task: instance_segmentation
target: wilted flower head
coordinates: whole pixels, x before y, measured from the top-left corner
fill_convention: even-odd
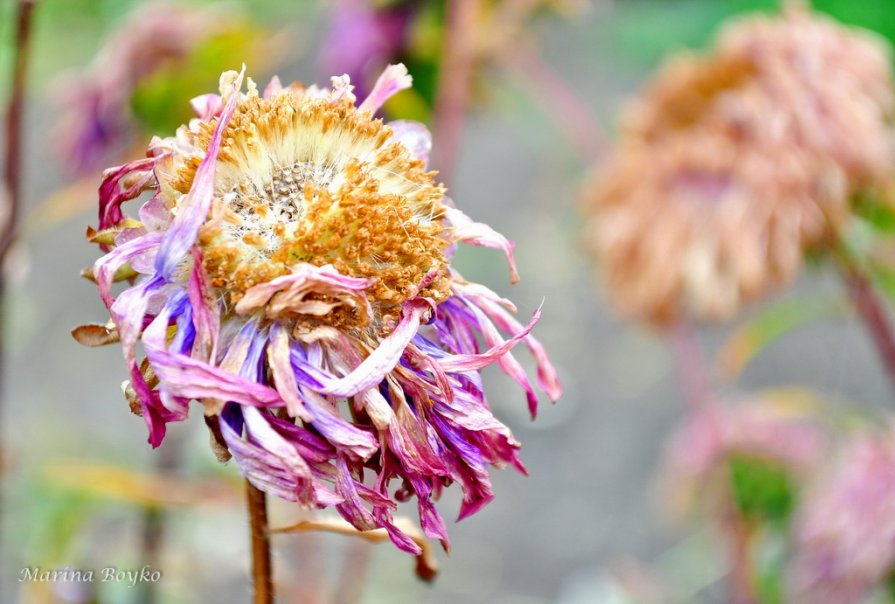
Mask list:
[[[881,433],[861,433],[852,438],[829,474],[823,475],[805,497],[805,502],[796,519],[794,538],[795,553],[789,576],[792,601],[808,603],[850,604],[863,601],[895,570],[895,442],[891,428]]]
[[[623,143],[587,194],[589,246],[600,259],[611,297],[626,315],[663,325],[685,314],[700,319],[729,319],[743,304],[759,298],[794,279],[806,250],[822,250],[837,238],[847,220],[852,195],[884,186],[890,174],[895,150],[889,119],[895,104],[887,49],[878,39],[798,8],[780,18],[748,18],[727,28],[709,56],[684,55],[670,62],[639,100],[630,105],[623,126]]]
[[[523,340],[537,359],[539,386],[555,401],[561,387],[541,345],[529,335],[539,313],[524,327],[511,316],[512,304],[481,285],[466,282],[450,266],[452,247],[459,242],[504,249],[515,276],[510,241],[455,209],[425,166],[431,141],[425,127],[415,122],[384,123],[372,116],[389,96],[411,85],[404,65],[389,66],[363,102],[357,105],[347,76],[334,78],[331,90],[272,81],[260,95],[251,79],[246,93],[240,92],[243,76],[230,71],[222,76],[220,93],[193,100],[198,116],[171,138],[153,138],[147,157],[106,171],[100,195],[100,230],[90,237],[110,250],[92,269],[122,345],[131,375],[127,396],[148,424],[152,446],[161,443],[167,422],[185,419],[191,399],[201,402],[222,456],[234,456],[248,480],[269,493],[310,506],[333,506],[358,529],[386,528],[399,548],[418,553],[418,547],[391,523],[396,502],[416,494],[423,531],[447,544],[446,526],[432,504],[443,486],[459,480],[464,492],[460,518],[475,512],[493,498],[486,467],[511,465],[524,472],[517,455],[518,441],[489,411],[478,370],[495,362],[524,389],[533,415],[538,399],[523,369],[508,351]],[[121,205],[148,190],[156,192],[139,210],[139,220],[123,216]],[[131,285],[114,298],[111,284],[122,271],[132,276]],[[138,363],[137,342],[141,339],[146,358]],[[96,327],[75,330],[83,341]],[[393,477],[403,481],[399,489],[388,490]]]
[[[109,153],[128,143],[128,134],[133,134],[135,113],[148,122],[147,127],[158,126],[160,121],[170,123],[171,119],[161,120],[159,113],[171,112],[175,125],[190,117],[180,106],[197,93],[195,72],[225,65],[237,57],[268,58],[275,53],[271,44],[262,40],[262,33],[235,15],[220,8],[197,8],[154,2],[138,7],[109,34],[89,66],[79,72],[66,74],[59,83],[60,117],[56,126],[65,158],[75,172],[95,168],[108,158]],[[204,48],[207,52],[198,57],[197,52]]]
[[[690,415],[673,435],[666,456],[663,486],[668,494],[675,498],[682,509],[687,509],[702,497],[715,479],[729,480],[727,473],[731,462],[755,463],[794,478],[804,476],[817,465],[823,454],[826,438],[821,426],[811,415],[805,405],[769,396],[736,401],[736,404],[710,405]]]

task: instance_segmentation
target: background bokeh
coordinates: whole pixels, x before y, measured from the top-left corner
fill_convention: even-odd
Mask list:
[[[433,586],[422,584],[412,575],[413,560],[389,545],[359,547],[336,535],[276,536],[278,579],[305,598],[321,583],[324,602],[342,577],[346,551],[355,558],[373,554],[362,603],[575,604],[617,602],[616,585],[623,580],[650,582],[648,566],[678,577],[696,602],[723,602],[720,567],[707,529],[670,522],[657,495],[656,478],[666,440],[683,413],[666,345],[660,338],[620,322],[603,300],[580,246],[580,220],[575,200],[588,167],[563,139],[547,106],[534,100],[519,77],[494,69],[466,124],[451,196],[465,212],[515,240],[522,283],[510,287],[501,256],[484,250],[462,250],[456,262],[464,275],[514,299],[524,317],[543,303],[543,318],[535,331],[551,352],[567,390],[557,406],[544,406],[536,422],[528,421],[524,399],[496,369],[486,371],[492,405],[523,443],[522,457],[531,476],[494,472],[496,500],[479,514],[449,528],[454,546]],[[94,286],[77,276],[98,254],[83,238],[84,226],[95,221],[91,199],[78,201],[70,212],[41,205],[72,178],[60,162],[53,117],[68,93],[57,85],[60,72],[87,64],[109,29],[139,2],[132,0],[41,0],[36,15],[26,120],[25,217],[21,244],[12,257],[14,280],[10,288],[3,416],[4,492],[0,601],[80,601],[77,594],[25,593],[17,580],[24,565],[139,568],[140,485],[108,472],[110,465],[136,474],[153,472],[154,461],[142,421],[131,415],[118,387],[126,372],[119,348],[83,349],[68,334],[76,323],[105,320]],[[543,57],[601,123],[605,143],[611,139],[616,110],[668,50],[702,45],[723,17],[746,10],[772,8],[776,2],[736,0],[593,1],[575,18],[547,15],[533,25]],[[183,445],[185,483],[212,484],[200,503],[170,507],[159,587],[163,602],[246,602],[249,594],[247,536],[236,467],[217,465],[200,421],[191,421],[169,427]],[[771,345],[728,392],[809,384],[830,400],[881,408],[887,403],[887,384],[861,326],[845,313],[795,332]],[[317,59],[327,6],[326,2],[256,0],[230,3],[260,25],[285,33],[287,44],[277,70],[284,81],[326,82]],[[895,39],[895,9],[888,0],[831,0],[814,2],[817,8]],[[832,276],[808,272],[787,298],[841,298],[841,284]],[[11,3],[5,3],[0,18],[0,82],[9,82]],[[140,590],[114,583],[100,586],[100,602],[137,602]],[[290,506],[273,504],[273,524],[284,524],[298,516]],[[699,334],[709,350],[721,344],[722,333],[709,330]],[[449,493],[439,507],[449,518],[457,508],[456,493]],[[215,90],[218,74],[207,73],[201,88]]]

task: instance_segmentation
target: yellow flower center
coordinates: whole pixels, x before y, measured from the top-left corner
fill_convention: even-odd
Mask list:
[[[225,294],[225,301],[234,306],[249,288],[288,273],[296,263],[331,264],[343,275],[377,279],[367,292],[377,322],[396,313],[402,301],[420,294],[440,301],[449,295],[449,282],[442,222],[444,188],[435,183],[432,174],[400,144],[393,140],[391,130],[366,112],[360,113],[349,100],[335,101],[306,98],[293,89],[266,100],[254,95],[243,98],[225,131],[216,167],[214,203],[200,234],[205,266],[213,286]],[[200,158],[194,158],[180,168],[172,184],[182,194],[190,190]],[[326,323],[361,325],[370,319],[360,316],[327,316]],[[198,147],[207,148],[215,123],[205,123],[198,134]]]

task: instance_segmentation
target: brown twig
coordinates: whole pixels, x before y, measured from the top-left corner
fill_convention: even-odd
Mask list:
[[[846,284],[850,296],[860,317],[863,321],[876,347],[880,360],[894,389],[895,387],[895,336],[884,304],[877,294],[871,282],[867,277],[854,263],[847,259],[843,259],[840,263],[840,269]]]
[[[268,529],[266,498],[265,493],[246,481],[247,506],[250,522],[252,554],[252,576],[253,582],[254,604],[274,604],[274,591],[272,579],[272,570],[270,544]]]
[[[748,531],[746,524],[736,505],[729,468],[725,465],[721,473],[715,521],[725,545],[730,566],[729,586],[731,604],[756,604],[758,600],[749,552]],[[671,327],[669,336],[675,368],[685,400],[691,413],[711,413],[715,398],[709,374],[696,335],[690,326],[681,321]],[[715,439],[720,437],[720,431],[716,422],[710,425]]]
[[[439,75],[434,117],[434,139],[436,143],[433,149],[433,167],[439,170],[441,179],[450,183],[454,175],[471,88],[475,53],[474,35],[479,8],[479,0],[454,0],[447,3],[446,28],[442,51],[441,70]]]
[[[287,526],[274,528],[269,531],[275,533],[327,532],[358,538],[374,543],[387,542],[390,538],[385,529],[377,529],[365,531],[359,531],[348,522],[340,518],[329,518],[325,517],[298,521],[300,522]],[[421,553],[417,556],[416,573],[419,578],[428,582],[433,581],[438,572],[438,563],[431,544],[413,523],[407,518],[397,517],[394,524],[420,547]]]

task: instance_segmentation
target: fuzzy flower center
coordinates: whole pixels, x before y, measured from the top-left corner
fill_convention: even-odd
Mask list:
[[[300,91],[288,91],[268,100],[252,95],[243,99],[225,130],[216,168],[215,197],[208,220],[199,233],[205,266],[213,285],[230,305],[235,305],[250,288],[289,273],[296,264],[332,265],[345,276],[373,279],[366,293],[374,315],[316,317],[315,323],[361,326],[396,316],[402,302],[419,294],[441,301],[449,296],[449,282],[442,222],[444,190],[404,146],[393,140],[391,130],[349,102],[305,98]],[[179,192],[189,191],[199,161],[191,159],[180,168],[173,186]],[[199,130],[200,146],[207,148],[214,124],[208,122]]]
[[[219,235],[220,239],[244,246],[243,251],[247,259],[254,256],[257,261],[269,259],[273,253],[282,246],[284,235],[292,235],[302,212],[303,192],[306,184],[313,183],[325,188],[331,183],[334,176],[332,167],[326,168],[310,162],[296,162],[287,166],[273,168],[268,183],[259,188],[251,178],[237,184],[224,197],[227,214]]]

